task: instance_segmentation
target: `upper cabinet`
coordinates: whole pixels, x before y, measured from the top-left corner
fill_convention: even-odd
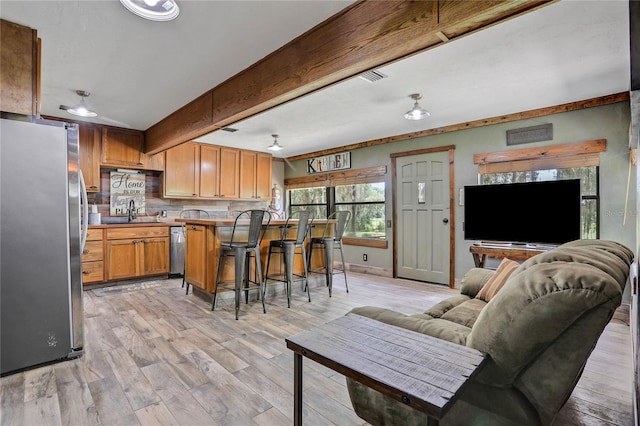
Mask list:
[[[170,149],[165,152],[165,167],[163,193],[166,198],[238,199],[238,175],[239,153],[236,149],[189,142]]]
[[[199,186],[200,161],[200,151],[198,143],[188,142],[170,149],[165,152],[165,166],[163,192],[165,197],[176,198],[195,198],[199,196],[198,188]]]
[[[101,156],[100,165],[107,167],[126,167],[138,169],[159,170],[164,170],[164,156],[161,154],[150,156],[143,153],[144,145],[144,131],[133,130],[102,126],[101,151]]]
[[[239,190],[238,184],[239,180],[238,172],[239,168],[239,151],[236,149],[205,144],[200,144],[200,165],[199,194],[201,198],[220,198],[233,199],[238,198]]]
[[[0,20],[0,52],[0,89],[1,109],[5,112],[27,115],[37,115],[40,109],[40,41],[37,36],[37,31],[33,29],[4,20]]]
[[[269,199],[271,183],[271,155],[256,152],[192,142],[188,142],[165,151],[165,167],[163,193],[165,198],[188,198],[236,200],[240,199],[261,200]]]
[[[79,123],[79,163],[85,183],[87,192],[100,192],[100,166],[99,162],[100,154],[100,130],[91,124]]]
[[[272,156],[269,154],[251,151],[240,151],[240,198],[254,200],[266,200],[270,199],[271,193],[272,169]]]

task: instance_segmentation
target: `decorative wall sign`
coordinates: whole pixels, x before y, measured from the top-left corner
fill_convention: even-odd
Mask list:
[[[506,130],[507,146],[544,141],[553,140],[553,123],[548,123],[546,124],[537,125],[516,129]]]
[[[311,174],[344,169],[351,169],[350,158],[350,152],[342,152],[344,153],[333,154],[319,157],[315,157],[307,160],[307,172]]]
[[[137,216],[146,214],[145,199],[145,174],[140,173],[117,171],[111,171],[110,176],[110,216],[128,216],[131,203],[132,200],[135,208],[134,213]]]

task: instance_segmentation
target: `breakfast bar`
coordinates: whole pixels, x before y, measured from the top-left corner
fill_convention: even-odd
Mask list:
[[[185,229],[185,283],[199,290],[209,293],[215,292],[215,281],[218,268],[222,267],[221,280],[225,282],[235,281],[233,259],[227,259],[229,264],[218,265],[220,242],[225,242],[230,240],[235,221],[231,219],[193,219],[183,218],[176,221],[184,223]],[[270,241],[280,239],[286,220],[271,220],[265,231],[260,247],[261,263],[264,275],[277,275],[281,270],[281,262],[272,262],[267,272],[266,267]],[[332,244],[326,244],[324,252],[314,252],[311,261],[311,265],[314,269],[325,265],[324,258],[333,259],[333,248]],[[314,220],[309,234],[314,237],[323,235],[328,220]],[[294,238],[297,229],[295,221],[290,221],[287,231],[288,238]],[[302,273],[304,268],[303,263],[300,259],[295,259],[293,273]],[[326,270],[327,285],[331,287],[332,279],[332,262],[330,261]],[[333,227],[329,225],[326,236],[333,236]],[[250,274],[255,273],[251,269]],[[287,253],[292,257],[292,253]]]

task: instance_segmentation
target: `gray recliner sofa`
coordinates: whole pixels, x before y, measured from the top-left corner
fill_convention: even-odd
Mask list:
[[[577,240],[526,260],[511,273],[501,289],[488,302],[475,297],[495,272],[487,269],[473,268],[462,279],[460,293],[442,301],[421,314],[408,315],[382,308],[368,306],[352,309],[354,313],[477,349],[489,355],[488,364],[466,387],[458,400],[440,422],[441,425],[548,425],[569,398],[598,339],[619,305],[633,259],[632,251],[617,242],[598,240]],[[352,404],[357,415],[373,425],[409,425],[426,423],[425,415],[352,380],[346,379]]]

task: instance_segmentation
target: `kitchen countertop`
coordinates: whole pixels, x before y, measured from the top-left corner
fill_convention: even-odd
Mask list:
[[[99,229],[121,227],[162,227],[181,226],[181,223],[173,222],[157,222],[143,222],[121,223],[115,223],[95,225],[89,225],[87,229]]]
[[[236,221],[233,219],[194,219],[183,218],[179,219],[176,219],[176,221],[182,223],[182,222],[192,224],[198,225],[213,226],[233,226]],[[286,220],[279,219],[269,221],[269,226],[277,226],[286,224]],[[312,222],[314,224],[322,224],[326,223],[327,219],[317,219]],[[249,222],[249,219],[239,222],[244,224]],[[297,223],[297,220],[289,222],[293,224]]]

